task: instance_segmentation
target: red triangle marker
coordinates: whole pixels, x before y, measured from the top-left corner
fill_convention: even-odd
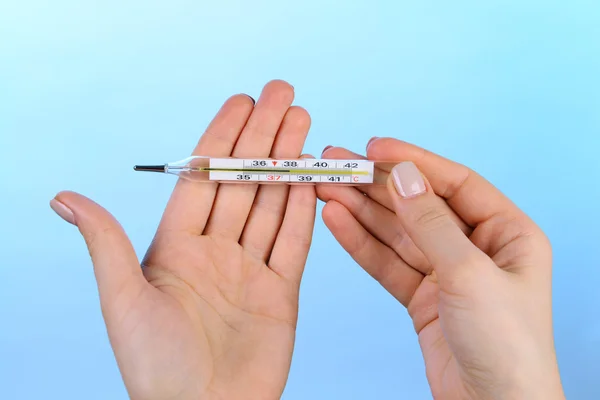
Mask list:
[[[273,165],[275,166],[277,163],[277,161],[272,161]]]

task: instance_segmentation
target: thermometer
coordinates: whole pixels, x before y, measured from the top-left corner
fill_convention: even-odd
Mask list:
[[[145,171],[165,173],[175,175],[181,178],[196,182],[275,184],[329,184],[354,186],[363,185],[385,185],[389,172],[396,163],[353,159],[355,160],[301,158],[302,159],[246,158],[192,156],[179,161],[158,165],[134,165],[134,171]]]

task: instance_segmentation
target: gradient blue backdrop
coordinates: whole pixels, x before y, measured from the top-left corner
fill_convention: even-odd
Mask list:
[[[175,181],[169,177],[132,172],[133,163],[172,161],[187,156],[210,119],[228,96],[241,91],[257,97],[264,83],[274,78],[286,79],[296,87],[297,103],[308,109],[314,121],[306,151],[316,154],[327,144],[342,145],[362,153],[370,136],[393,136],[415,143],[473,167],[497,185],[540,224],[552,240],[555,252],[554,295],[557,349],[566,392],[570,399],[600,398],[598,382],[600,351],[599,295],[600,259],[598,254],[600,147],[600,4],[595,0],[512,0],[440,2],[426,1],[158,1],[4,0],[0,2],[0,151],[3,173],[0,190],[0,399],[126,399],[126,395],[104,331],[90,259],[77,231],[54,215],[47,204],[58,190],[73,189],[91,197],[117,215],[142,257]],[[417,340],[405,311],[349,258],[331,236],[319,218],[302,289],[297,345],[285,399],[430,399]]]

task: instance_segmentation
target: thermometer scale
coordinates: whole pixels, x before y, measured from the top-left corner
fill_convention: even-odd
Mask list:
[[[389,172],[396,163],[365,160],[315,159],[309,158],[293,159],[212,157],[202,156],[193,156],[179,161],[158,165],[136,165],[133,170],[140,171],[147,171],[171,174],[195,182],[234,183],[283,184],[309,184],[366,185],[372,185],[385,184]]]

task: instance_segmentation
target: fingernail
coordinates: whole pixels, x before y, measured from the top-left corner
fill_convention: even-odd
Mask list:
[[[409,198],[417,196],[424,193],[426,191],[426,187],[423,178],[414,163],[407,161],[396,165],[392,170],[393,181],[397,191],[402,198]]]
[[[58,215],[64,220],[69,223],[75,225],[75,218],[73,212],[63,203],[53,198],[50,202],[50,206],[54,212]]]
[[[322,152],[323,153],[329,149],[333,147],[334,146],[329,145],[325,147]]]
[[[255,99],[251,96],[247,94],[245,94],[246,96],[250,98],[254,105],[256,104],[256,103]]]
[[[371,138],[368,142],[366,148],[368,149],[371,144],[377,139],[379,139],[379,137],[375,136]]]

